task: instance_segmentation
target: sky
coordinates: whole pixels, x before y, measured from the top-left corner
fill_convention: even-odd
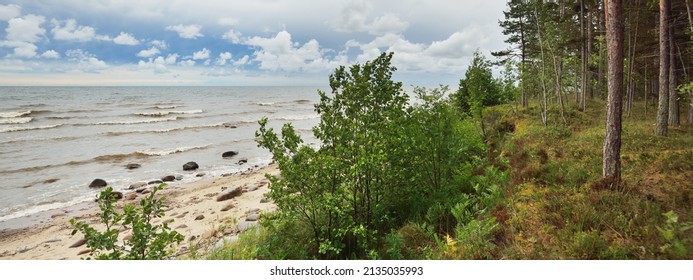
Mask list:
[[[394,52],[393,64],[398,70],[393,78],[407,85],[434,86],[440,84],[457,85],[476,50],[490,58],[490,52],[506,48],[498,22],[505,7],[505,0],[333,0],[329,1],[311,0],[196,1],[188,0],[106,0],[94,1],[72,0],[37,0],[29,1],[1,0],[0,5],[0,85],[39,85],[238,86],[256,86],[327,85],[329,75],[339,66],[365,62],[376,57],[382,52]]]

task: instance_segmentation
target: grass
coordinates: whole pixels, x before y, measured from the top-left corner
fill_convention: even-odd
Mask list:
[[[675,238],[683,240],[688,251],[685,255],[675,254],[662,248],[666,242],[658,228],[665,226],[666,219],[662,214],[670,210],[677,214],[681,224],[693,220],[693,132],[691,125],[671,128],[668,137],[655,137],[652,117],[636,117],[644,114],[636,109],[630,118],[624,117],[622,141],[622,182],[617,188],[601,181],[602,147],[604,139],[605,104],[594,100],[588,104],[585,113],[572,109],[567,112],[568,118],[564,125],[557,113],[551,112],[549,125],[545,127],[540,121],[537,106],[522,110],[512,109],[508,104],[492,109],[506,113],[505,118],[515,121],[515,133],[505,139],[498,155],[510,164],[512,183],[507,190],[504,203],[510,218],[503,228],[507,241],[498,248],[498,258],[521,259],[646,259],[693,258],[693,230],[682,232]],[[636,104],[633,108],[641,108],[643,104]]]

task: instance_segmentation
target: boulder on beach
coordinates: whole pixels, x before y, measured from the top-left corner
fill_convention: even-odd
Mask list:
[[[199,165],[195,162],[191,161],[183,165],[183,170],[187,171],[191,170],[195,170],[199,168]]]
[[[117,200],[119,200],[123,198],[124,196],[122,192],[117,191],[113,191],[112,193],[111,191],[111,196],[112,196]]]
[[[126,165],[126,169],[130,169],[129,170],[140,168],[141,166],[140,164],[132,163]]]
[[[163,177],[162,176],[161,181],[166,182],[171,182],[176,180],[176,177],[173,175],[168,175]]]
[[[102,179],[95,179],[89,184],[89,188],[95,188],[104,187],[108,185],[106,181]]]
[[[222,154],[222,158],[229,158],[237,155],[240,153],[237,151],[228,151],[223,153]]]
[[[148,184],[148,185],[157,184],[161,184],[164,182],[161,180],[151,180],[153,181],[149,181]]]
[[[216,201],[223,201],[231,199],[238,196],[242,194],[243,190],[240,186],[235,187],[229,188],[223,191],[217,196]]]
[[[131,184],[128,189],[132,190],[137,189],[144,187],[148,185],[148,182],[138,182]]]

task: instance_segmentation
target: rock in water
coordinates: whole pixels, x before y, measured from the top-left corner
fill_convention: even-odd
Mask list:
[[[165,176],[161,178],[161,181],[166,182],[171,182],[177,179],[176,178],[174,175],[167,175],[169,176]]]
[[[140,164],[132,163],[126,165],[126,169],[130,169],[129,170],[140,168],[141,166]]]
[[[164,182],[161,180],[151,180],[153,181],[149,181],[148,183],[149,185],[156,184],[160,184]]]
[[[222,154],[222,158],[229,158],[235,156],[239,154],[239,152],[235,151],[227,151]]]
[[[183,165],[183,170],[187,171],[191,170],[195,170],[199,168],[199,166],[196,162],[192,162],[192,161]]]
[[[107,186],[107,182],[105,180],[101,179],[96,179],[92,181],[89,186],[91,188],[96,188],[103,187]]]
[[[239,160],[238,163],[240,165],[244,164],[248,162],[248,159],[247,158],[243,158]]]
[[[223,201],[231,199],[242,194],[243,190],[240,186],[230,188],[223,191],[218,195],[216,201]]]

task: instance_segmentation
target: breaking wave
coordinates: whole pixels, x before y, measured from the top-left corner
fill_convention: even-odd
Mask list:
[[[0,133],[12,132],[25,131],[32,130],[49,129],[59,127],[65,125],[63,124],[56,124],[54,125],[37,126],[17,127],[12,127],[0,128]]]
[[[22,124],[31,122],[34,119],[30,117],[18,117],[16,118],[0,118],[0,124]]]

